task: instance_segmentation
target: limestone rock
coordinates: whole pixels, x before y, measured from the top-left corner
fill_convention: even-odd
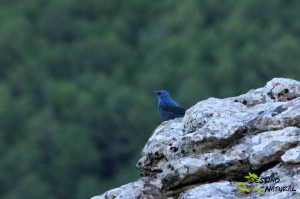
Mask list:
[[[129,183],[118,188],[114,189],[111,190],[102,195],[93,197],[92,199],[102,199],[106,198],[119,199],[142,198],[154,199],[159,198],[164,198],[164,197],[160,191],[162,186],[160,181],[158,180],[151,180],[148,178],[142,178],[135,182]]]
[[[285,152],[286,153],[282,156],[281,157],[282,161],[289,163],[300,163],[300,146],[296,147]]]
[[[300,195],[300,171],[300,82],[291,79],[275,78],[265,85],[265,87],[250,91],[245,94],[235,97],[223,99],[210,98],[200,102],[188,109],[184,118],[164,122],[155,130],[142,151],[142,156],[136,166],[144,177],[139,180],[109,191],[93,199],[133,198],[178,198],[182,199],[211,198],[262,198],[292,198]],[[239,190],[235,182],[245,180],[245,177],[250,171],[257,174],[262,178],[266,176],[277,176],[281,181],[275,185],[283,187],[288,184],[299,188],[295,191],[287,191],[283,192],[277,191],[260,193],[256,191],[246,194]]]
[[[185,191],[180,194],[179,199],[212,199],[210,198],[219,199],[224,199],[222,198],[231,199],[237,199],[235,198],[248,199],[258,198],[267,199],[271,198],[274,199],[286,199],[290,198],[297,199],[299,198],[299,190],[293,191],[289,191],[279,192],[281,191],[270,192],[266,191],[262,195],[255,191],[245,194],[237,190],[235,183],[224,181],[222,182],[217,182],[209,183],[202,185],[196,187]],[[262,173],[260,177],[265,178],[269,177],[275,174],[280,181],[277,183],[262,183],[263,186],[270,188],[274,186],[283,187],[295,186],[294,188],[299,189],[300,177],[300,170],[299,166],[293,165],[286,165],[279,163],[278,165]]]

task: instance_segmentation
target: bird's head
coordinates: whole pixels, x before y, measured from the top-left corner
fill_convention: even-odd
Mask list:
[[[152,93],[156,95],[159,99],[167,98],[170,97],[169,93],[167,91],[163,90],[160,90],[156,91],[151,91]]]

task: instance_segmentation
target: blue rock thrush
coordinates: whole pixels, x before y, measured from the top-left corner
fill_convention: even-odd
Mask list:
[[[150,91],[159,97],[158,98],[158,107],[159,113],[161,118],[165,121],[176,118],[183,117],[185,113],[185,109],[183,108],[174,101],[172,99],[167,91],[163,90],[158,90],[160,91]]]

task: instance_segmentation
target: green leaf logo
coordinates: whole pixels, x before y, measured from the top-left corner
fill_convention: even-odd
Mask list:
[[[251,174],[249,171],[249,176],[245,176],[245,177],[249,183],[258,182],[259,178],[255,173]]]

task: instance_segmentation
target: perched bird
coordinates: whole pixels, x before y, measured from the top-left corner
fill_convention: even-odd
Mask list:
[[[183,108],[174,101],[172,99],[167,91],[163,90],[158,90],[160,91],[150,91],[154,94],[157,95],[158,101],[158,108],[160,117],[165,121],[176,118],[183,117],[185,113],[185,109]]]

